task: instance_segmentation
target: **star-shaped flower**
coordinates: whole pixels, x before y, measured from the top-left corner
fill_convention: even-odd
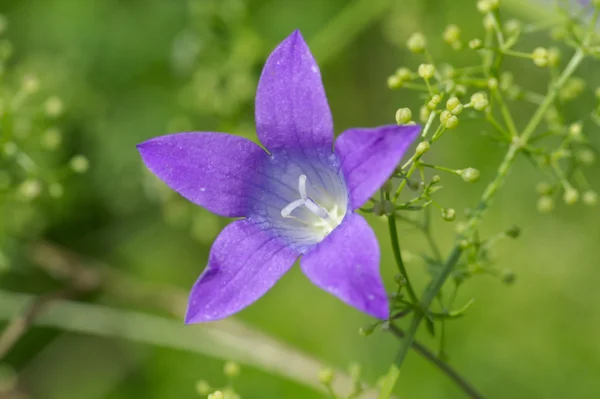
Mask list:
[[[381,319],[388,318],[388,299],[379,272],[380,253],[375,235],[363,217],[355,213],[391,175],[408,147],[418,135],[419,127],[389,125],[371,129],[357,128],[344,131],[333,146],[334,136],[332,118],[317,64],[300,33],[296,31],[280,44],[269,57],[263,70],[257,90],[255,117],[258,137],[267,150],[246,139],[227,134],[203,132],[174,134],[151,139],[137,146],[148,168],[168,185],[187,199],[221,216],[240,218],[226,227],[217,238],[210,252],[208,264],[191,291],[186,318],[187,323],[212,321],[234,314],[260,298],[290,269],[299,257],[302,270],[313,283],[355,308]]]

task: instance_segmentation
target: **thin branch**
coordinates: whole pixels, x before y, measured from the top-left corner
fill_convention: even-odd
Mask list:
[[[411,345],[412,348],[424,358],[432,363],[451,379],[472,399],[483,399],[483,395],[481,394],[463,377],[447,363],[439,358],[423,344],[418,341],[414,340]],[[400,339],[405,338],[405,333],[402,329],[391,323],[390,322],[389,329],[394,335]]]

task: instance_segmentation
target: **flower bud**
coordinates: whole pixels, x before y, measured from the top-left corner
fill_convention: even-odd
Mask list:
[[[76,155],[71,159],[69,163],[72,170],[77,173],[85,173],[89,168],[89,162],[87,158],[85,156],[81,155]]]
[[[221,391],[216,391],[211,394],[208,395],[207,399],[225,399],[225,396],[223,392]]]
[[[533,51],[532,56],[533,61],[537,67],[547,67],[549,63],[549,57],[548,50],[542,47],[538,47]]]
[[[399,79],[397,75],[392,75],[388,77],[387,84],[388,88],[393,89],[397,89],[401,87],[403,82],[401,81],[403,80]]]
[[[439,183],[441,180],[441,179],[440,175],[436,175],[438,174],[432,176],[431,182],[435,184]]]
[[[474,109],[478,111],[482,111],[486,109],[488,107],[489,103],[486,94],[482,92],[477,92],[479,93],[474,93],[471,97],[470,103],[473,107]]]
[[[447,43],[454,46],[456,43],[460,43],[461,30],[460,29],[457,25],[452,24],[447,26],[443,34],[443,40]]]
[[[412,80],[412,74],[410,70],[410,69],[403,67],[398,69],[397,68],[395,75],[402,81],[408,81]]]
[[[457,115],[461,113],[464,107],[463,106],[460,101],[457,97],[452,97],[447,101],[446,105],[446,109],[452,113],[453,115]]]
[[[480,177],[480,171],[474,168],[467,168],[460,171],[460,175],[461,177],[464,181],[469,183],[473,183],[478,181]]]
[[[210,393],[211,389],[211,388],[207,381],[203,380],[199,380],[196,384],[196,391],[199,395],[204,396],[208,395]]]
[[[558,66],[560,62],[561,54],[560,50],[556,47],[551,47],[548,51],[548,64],[549,66],[554,67]]]
[[[478,50],[482,48],[483,47],[483,43],[480,39],[476,38],[471,40],[470,40],[468,44],[470,49],[474,50]]]
[[[438,105],[441,100],[441,96],[437,94],[434,94],[431,99],[428,103],[427,106],[430,110],[432,110],[436,109]]]
[[[403,125],[409,123],[412,119],[412,113],[410,109],[408,108],[401,108],[396,111],[395,118],[398,125]]]
[[[575,189],[571,187],[567,187],[565,190],[563,197],[564,202],[568,205],[572,205],[579,201],[579,192]]]
[[[496,90],[498,86],[498,80],[495,78],[490,78],[487,83],[489,89],[492,90]]]
[[[435,72],[435,68],[433,65],[429,64],[421,64],[418,69],[418,75],[422,78],[426,80],[430,79],[434,76]]]
[[[554,208],[554,201],[552,197],[546,195],[541,197],[538,200],[537,206],[538,212],[545,214],[546,213],[550,213]]]
[[[495,26],[495,21],[493,15],[489,14],[487,14],[483,19],[483,25],[485,30],[488,31],[493,31]]]
[[[423,34],[418,32],[411,35],[406,44],[408,49],[412,52],[415,53],[422,53],[425,49],[427,42]]]
[[[320,382],[325,385],[331,385],[335,376],[334,372],[332,369],[328,368],[324,368],[319,371],[318,377]]]
[[[456,216],[456,212],[453,208],[450,208],[446,209],[442,209],[441,214],[442,212],[442,218],[446,221],[454,221]]]
[[[598,201],[598,197],[597,193],[591,190],[587,190],[583,195],[582,199],[584,203],[585,204],[589,206],[593,206],[597,205]]]
[[[229,361],[225,363],[224,368],[224,373],[226,377],[232,378],[237,377],[240,373],[240,367],[237,363],[232,361]]]
[[[499,7],[500,0],[479,0],[477,3],[477,8],[479,12],[483,14],[488,13],[495,10]]]
[[[417,145],[415,152],[417,156],[420,156],[429,151],[430,147],[430,145],[429,141],[425,140]]]

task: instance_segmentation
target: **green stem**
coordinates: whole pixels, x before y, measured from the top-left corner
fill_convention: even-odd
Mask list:
[[[391,240],[392,248],[394,256],[396,262],[400,272],[406,281],[406,288],[410,297],[412,303],[416,305],[418,303],[418,299],[413,288],[407,273],[406,268],[403,261],[399,244],[399,240],[397,230],[396,220],[394,215],[388,215],[388,224]],[[389,201],[389,194],[388,196],[387,196]]]

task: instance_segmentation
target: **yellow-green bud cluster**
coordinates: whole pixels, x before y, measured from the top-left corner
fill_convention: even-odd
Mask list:
[[[584,203],[585,204],[589,206],[593,206],[597,205],[598,201],[598,194],[591,190],[589,190],[583,193],[582,199]]]
[[[395,118],[398,125],[404,125],[410,123],[412,120],[412,113],[410,109],[408,108],[401,108],[396,111]]]
[[[440,115],[440,121],[442,125],[443,126],[448,129],[453,129],[457,127],[459,122],[457,117],[447,110],[444,110]]]
[[[461,29],[456,25],[452,24],[447,26],[443,34],[443,40],[453,48],[457,50],[462,49],[461,34]]]
[[[535,65],[539,67],[544,68],[548,66],[550,61],[549,58],[549,52],[546,48],[540,47],[536,47],[532,53],[532,59]]]
[[[543,195],[545,196],[542,196],[538,199],[537,208],[540,213],[547,213],[551,212],[554,208],[554,201],[552,197],[548,195]]]
[[[335,374],[333,370],[329,368],[325,368],[320,370],[318,375],[319,381],[323,384],[327,386],[331,385],[335,377]]]
[[[567,187],[564,192],[563,198],[564,202],[568,205],[572,205],[578,202],[579,200],[579,192],[575,189],[571,187]]]
[[[416,148],[415,153],[418,156],[420,156],[424,154],[429,151],[430,147],[430,145],[429,141],[425,140],[418,144]]]
[[[401,87],[404,83],[409,81],[413,79],[412,72],[407,68],[402,67],[402,68],[397,69],[395,73],[388,78],[388,87],[392,89],[396,89]]]
[[[453,115],[457,115],[461,113],[464,108],[464,107],[460,101],[457,97],[451,97],[446,103],[446,109],[452,113]]]
[[[469,41],[468,45],[470,49],[475,50],[481,49],[483,47],[483,43],[480,39],[476,38]]]
[[[228,378],[233,378],[237,377],[240,373],[240,367],[238,363],[231,361],[229,361],[225,363],[223,371],[224,371],[225,376],[230,377]]]
[[[434,76],[435,72],[435,67],[431,64],[421,64],[418,68],[418,75],[422,78],[426,80],[430,79]]]
[[[448,208],[446,209],[442,209],[441,214],[442,212],[442,218],[446,221],[454,221],[456,217],[456,211],[452,208]]]
[[[477,92],[472,95],[470,100],[470,104],[475,110],[479,111],[483,111],[488,108],[489,103],[488,99],[485,93],[481,92]]]

